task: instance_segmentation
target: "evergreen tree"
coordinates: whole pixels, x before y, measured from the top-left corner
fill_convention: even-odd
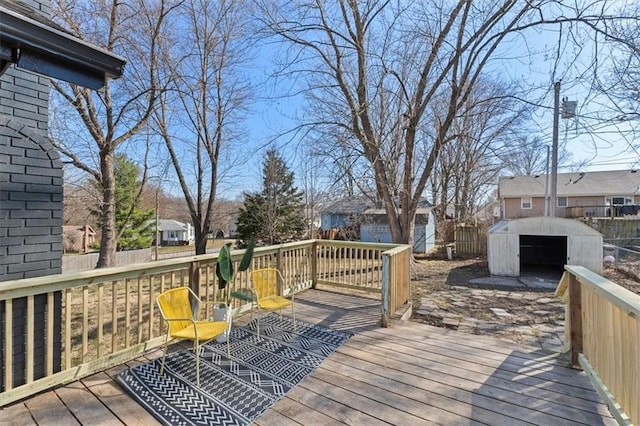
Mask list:
[[[239,245],[243,246],[251,236],[264,243],[270,245],[301,238],[306,227],[305,220],[303,216],[303,193],[294,186],[294,173],[289,170],[283,158],[279,156],[275,149],[270,149],[267,153],[263,166],[263,187],[261,193],[244,193],[244,205],[240,210],[237,226],[239,237]]]
[[[155,224],[153,220],[154,209],[140,209],[139,205],[142,183],[139,179],[140,169],[135,163],[123,154],[116,154],[114,158],[114,168],[116,195],[116,222],[117,250],[138,249],[150,247],[154,239],[155,233]],[[101,219],[101,211],[95,210],[94,214]]]

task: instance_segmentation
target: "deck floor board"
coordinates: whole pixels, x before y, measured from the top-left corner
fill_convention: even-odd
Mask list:
[[[477,336],[411,322],[393,323],[391,328],[380,329],[380,302],[375,298],[329,291],[309,290],[296,295],[296,319],[354,333],[353,337],[327,359],[308,377],[255,421],[256,425],[326,425],[349,424],[375,426],[379,424],[510,425],[612,425],[617,424],[583,373],[566,367],[566,361],[561,355],[484,336]],[[162,355],[161,351],[155,350],[135,360],[17,403],[0,410],[0,425],[27,424],[41,425],[98,424],[154,425],[159,423],[112,380],[120,371]],[[249,321],[249,314],[234,319],[234,324],[242,325]]]

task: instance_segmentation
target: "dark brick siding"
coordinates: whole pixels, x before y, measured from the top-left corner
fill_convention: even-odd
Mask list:
[[[62,187],[63,183],[62,166],[59,156],[47,138],[48,122],[49,78],[11,67],[0,78],[0,281],[6,281],[61,273],[62,247]],[[35,349],[34,380],[43,377],[46,370],[45,360],[46,322],[48,309],[54,309],[54,371],[60,371],[61,361],[61,293],[56,293],[53,306],[48,306],[46,295],[36,296],[34,302]],[[13,377],[12,386],[18,386],[25,383],[25,352],[26,298],[13,300],[13,341],[9,344],[13,347],[12,361]],[[4,391],[5,316],[6,304],[2,301],[0,305],[0,392]],[[49,0],[21,0],[26,4],[46,14],[50,13]]]

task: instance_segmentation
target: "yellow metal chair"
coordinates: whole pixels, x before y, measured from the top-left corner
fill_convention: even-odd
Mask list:
[[[255,305],[260,309],[268,311],[279,311],[282,316],[282,309],[291,306],[294,326],[295,327],[294,291],[290,291],[291,299],[283,297],[283,289],[284,279],[280,271],[274,268],[266,268],[253,271],[251,274],[252,290],[255,296]],[[257,331],[258,337],[260,336],[259,319],[257,320]],[[253,318],[253,308],[251,312]]]
[[[196,371],[197,385],[199,385],[199,358],[198,350],[201,345],[221,335],[226,332],[227,356],[230,357],[229,336],[231,325],[231,316],[229,312],[225,321],[198,321],[199,308],[204,304],[189,287],[177,287],[163,292],[157,296],[156,301],[163,318],[167,323],[168,328],[164,346],[164,351],[160,373],[163,374],[168,342],[170,339],[193,340],[193,349],[196,360]]]

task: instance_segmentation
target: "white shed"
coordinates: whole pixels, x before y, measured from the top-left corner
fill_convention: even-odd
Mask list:
[[[501,221],[489,228],[488,237],[488,265],[491,275],[517,277],[524,273],[539,270],[562,271],[565,264],[576,265],[581,265],[599,274],[602,272],[603,250],[603,239],[601,234],[592,228],[576,220],[551,217],[533,217],[527,218]]]

